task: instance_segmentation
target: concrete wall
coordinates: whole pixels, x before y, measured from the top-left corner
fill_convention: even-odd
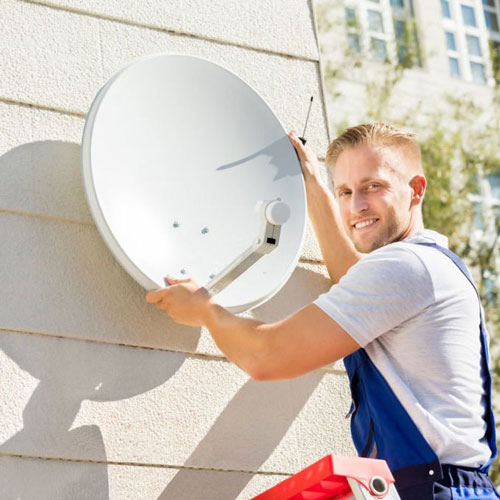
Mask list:
[[[144,300],[145,292],[119,267],[100,237],[86,207],[79,170],[80,140],[87,110],[97,91],[117,69],[135,58],[156,52],[173,52],[201,56],[228,67],[254,87],[266,99],[287,129],[301,129],[311,93],[322,103],[318,55],[311,4],[306,0],[243,1],[237,0],[147,0],[135,1],[63,0],[51,2],[0,0],[0,499],[230,499],[251,497],[328,453],[353,454],[345,417],[349,404],[347,381],[341,366],[331,366],[292,381],[260,383],[252,381],[219,352],[206,330],[178,326]],[[315,299],[330,286],[315,242],[309,230],[302,258],[287,285],[270,301],[250,314],[264,321],[277,320]],[[308,136],[315,150],[324,152],[328,139],[324,107],[318,103],[313,109]]]

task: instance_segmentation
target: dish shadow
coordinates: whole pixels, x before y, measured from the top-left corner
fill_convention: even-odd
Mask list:
[[[219,166],[216,170],[221,171],[237,167],[248,166],[247,163],[252,160],[260,156],[268,156],[270,159],[269,164],[276,168],[276,173],[273,179],[275,181],[288,176],[294,176],[301,175],[300,167],[294,172],[289,171],[291,165],[288,160],[290,156],[290,149],[294,151],[288,136],[284,136],[268,145],[268,146],[235,161]]]

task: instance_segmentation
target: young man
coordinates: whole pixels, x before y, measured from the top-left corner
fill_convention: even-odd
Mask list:
[[[423,229],[422,202],[426,187],[418,146],[413,136],[380,123],[349,128],[329,146],[326,159],[334,180],[334,197],[321,180],[317,158],[292,133],[289,137],[298,153],[305,179],[310,217],[329,273],[335,284],[315,301],[287,318],[270,324],[235,316],[216,303],[205,290],[189,279],[179,280],[167,277],[171,286],[149,293],[146,299],[165,311],[177,322],[195,326],[206,325],[219,348],[231,360],[257,380],[293,378],[342,358],[349,376],[353,401],[351,409],[351,429],[354,443],[360,455],[385,459],[394,474],[398,491],[403,500],[488,499],[500,498],[486,474],[496,454],[495,430],[491,405],[491,378],[489,373],[487,338],[478,296],[465,267],[447,248],[447,239],[438,233]]]

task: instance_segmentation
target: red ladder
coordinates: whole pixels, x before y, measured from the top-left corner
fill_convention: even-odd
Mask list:
[[[252,499],[253,500],[358,500],[376,499],[401,500],[394,486],[395,481],[385,461],[381,460],[355,457],[347,457],[327,455],[315,463]]]

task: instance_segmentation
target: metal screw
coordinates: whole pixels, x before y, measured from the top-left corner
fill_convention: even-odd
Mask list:
[[[373,476],[371,479],[369,484],[371,491],[377,495],[381,495],[386,493],[388,490],[388,485],[385,479],[379,476]]]
[[[185,269],[181,269],[180,272],[182,274],[186,274],[186,270]]]
[[[211,273],[209,276],[210,279],[213,279],[215,276],[215,274]]]
[[[173,223],[173,227],[175,228],[179,227],[179,222],[175,221]]]
[[[208,227],[203,227],[201,231],[202,234],[204,234],[208,233],[209,230]]]

